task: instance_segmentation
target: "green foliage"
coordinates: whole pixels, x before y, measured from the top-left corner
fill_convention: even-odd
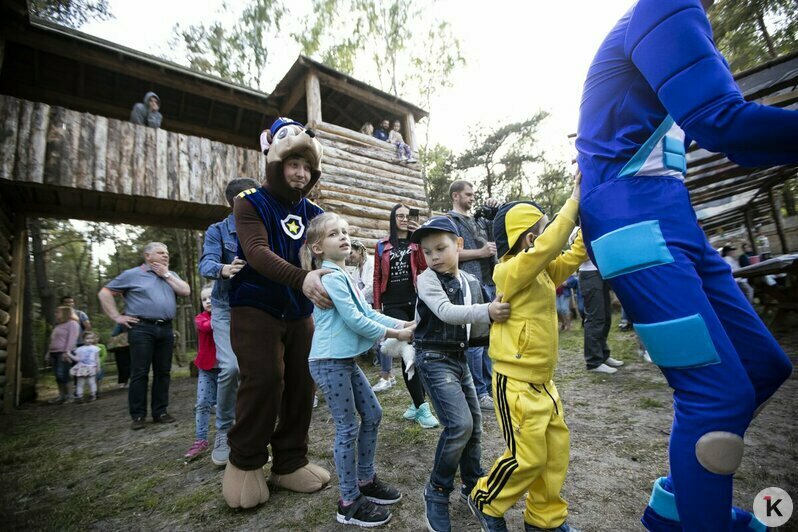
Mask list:
[[[572,192],[573,188],[573,177],[563,163],[556,163],[544,162],[543,166],[543,170],[537,177],[534,189],[534,195],[535,201],[539,203],[550,216],[559,211]]]
[[[708,12],[709,17],[712,23],[715,40],[719,49],[730,63],[732,70],[736,72],[747,69],[786,53],[790,53],[798,50],[798,0],[718,0]]]
[[[474,187],[480,195],[491,197],[504,197],[511,200],[525,196],[530,191],[529,174],[530,166],[543,161],[542,153],[535,149],[535,137],[540,122],[548,116],[546,112],[540,111],[528,118],[517,122],[497,126],[491,130],[480,124],[473,128],[469,133],[471,147],[458,157],[456,164],[457,168],[479,177],[475,180],[481,185]]]
[[[29,0],[28,4],[30,13],[36,16],[73,28],[79,28],[88,22],[95,21],[103,21],[114,18],[108,6],[108,0]]]
[[[270,38],[279,33],[286,10],[280,0],[250,0],[235,23],[229,26],[218,21],[211,23],[186,26],[175,25],[174,32],[177,36],[177,44],[181,44],[185,49],[186,59],[192,69],[215,75],[230,81],[255,88],[262,89],[263,78],[269,59]]]
[[[449,184],[455,179],[454,175],[455,171],[454,167],[455,159],[454,155],[450,149],[439,143],[428,149],[422,148],[419,153],[422,166],[426,169],[425,187],[428,201],[431,209],[435,211],[448,211],[451,207],[451,200],[448,195]]]

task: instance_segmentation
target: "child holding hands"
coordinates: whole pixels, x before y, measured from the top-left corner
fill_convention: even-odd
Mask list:
[[[494,232],[499,260],[493,275],[498,293],[503,293],[503,300],[512,304],[512,316],[506,322],[491,325],[490,352],[494,370],[493,390],[496,414],[506,445],[505,451],[494,464],[489,474],[478,481],[468,500],[469,508],[480,520],[484,531],[507,531],[504,514],[526,493],[525,531],[553,530],[559,532],[576,532],[566,522],[568,505],[560,494],[569,462],[569,432],[564,420],[563,406],[552,378],[558,357],[558,326],[554,291],[588,258],[580,232],[569,251],[561,252],[576,224],[579,206],[581,174],[577,171],[573,193],[550,224],[541,207],[531,201],[519,201],[502,205],[494,220]]]
[[[371,528],[389,522],[392,513],[382,506],[398,502],[401,498],[400,492],[377,479],[374,466],[378,428],[383,411],[367,379],[356,363],[356,357],[370,348],[376,340],[385,337],[411,341],[414,323],[401,321],[376,313],[366,301],[345,270],[345,262],[351,251],[347,222],[332,212],[315,217],[308,225],[306,242],[300,253],[303,267],[310,270],[318,268],[333,270],[320,278],[334,305],[331,309],[323,310],[317,307],[313,312],[315,327],[309,359],[310,374],[322,392],[331,412],[336,428],[333,453],[340,486],[340,496],[336,517],[339,523]]]
[[[454,222],[445,215],[432,218],[412,234],[411,241],[419,243],[429,268],[418,276],[417,328],[415,333],[416,365],[443,427],[438,443],[431,475],[424,492],[427,529],[433,532],[450,532],[449,496],[454,487],[454,478],[459,466],[462,483],[461,497],[464,501],[483,473],[481,466],[481,440],[482,426],[481,407],[468,363],[467,349],[487,345],[490,322],[505,322],[510,317],[510,304],[501,302],[501,294],[492,303],[485,295],[480,281],[458,268],[458,252],[463,249],[463,241]]]

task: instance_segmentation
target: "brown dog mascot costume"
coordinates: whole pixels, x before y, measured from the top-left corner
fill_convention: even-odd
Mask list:
[[[330,305],[320,281],[321,272],[308,272],[300,268],[298,252],[304,240],[308,222],[323,211],[305,197],[319,180],[322,149],[312,131],[289,119],[279,118],[268,131],[267,177],[261,188],[244,191],[235,201],[234,211],[239,242],[237,255],[248,264],[232,278],[230,295],[232,347],[239,361],[241,383],[238,391],[235,424],[229,432],[230,455],[223,479],[223,496],[230,507],[251,508],[269,500],[269,491],[263,469],[268,460],[267,445],[271,445],[273,460],[269,482],[272,486],[305,493],[321,490],[331,480],[328,471],[307,461],[308,437],[314,394],[314,385],[308,369],[308,357],[313,334],[312,303],[325,307]]]

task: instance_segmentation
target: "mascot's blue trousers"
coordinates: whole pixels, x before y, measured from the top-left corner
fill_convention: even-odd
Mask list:
[[[654,362],[660,367],[674,392],[674,419],[669,447],[670,476],[658,480],[643,522],[651,530],[749,530],[762,527],[749,514],[732,509],[733,475],[743,457],[743,435],[758,410],[792,373],[790,361],[745,298],[732,277],[730,268],[710,245],[698,224],[683,181],[673,177],[644,176],[612,179],[588,191],[582,199],[582,227],[591,257],[609,282],[635,325]]]

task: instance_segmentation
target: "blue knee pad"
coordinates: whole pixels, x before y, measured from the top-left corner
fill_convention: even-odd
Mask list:
[[[608,279],[658,265],[672,263],[674,259],[666,243],[657,220],[650,220],[626,226],[610,232],[592,241],[591,245],[598,269],[603,279]]]
[[[700,314],[693,315],[664,322],[645,324],[634,324],[635,329],[647,349],[652,360],[659,366],[669,368],[684,368],[697,367],[720,363],[720,358],[712,340],[708,329]]]

